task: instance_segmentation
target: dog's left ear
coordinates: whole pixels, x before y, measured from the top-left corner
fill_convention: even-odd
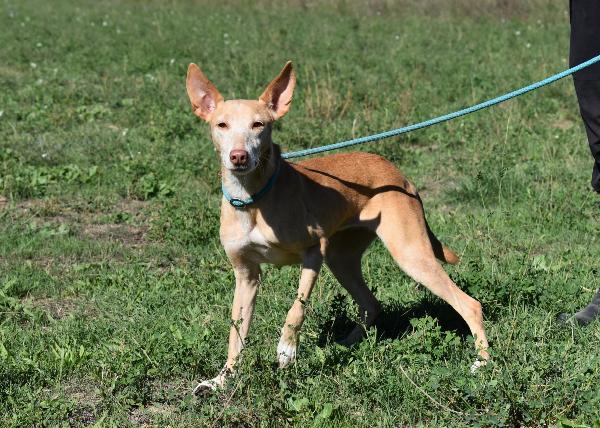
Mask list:
[[[284,116],[288,111],[291,103],[296,80],[295,74],[292,66],[292,62],[288,61],[279,74],[267,87],[259,99],[267,105],[273,115],[274,119],[278,119]]]

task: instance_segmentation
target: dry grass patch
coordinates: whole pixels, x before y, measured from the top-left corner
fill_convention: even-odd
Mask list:
[[[109,223],[107,224],[91,224],[85,225],[82,229],[82,235],[95,239],[110,241],[116,241],[128,247],[140,247],[147,243],[146,239],[148,227],[144,226],[140,227],[127,224],[121,224]]]
[[[415,184],[421,197],[425,204],[429,201],[430,205],[433,200],[440,198],[445,193],[447,193],[452,190],[456,190],[458,186],[456,175],[450,172],[443,171],[445,172],[438,174],[431,174],[425,177],[424,182]]]
[[[72,379],[61,385],[58,390],[72,401],[76,403],[76,408],[69,416],[69,425],[74,427],[85,426],[90,426],[96,423],[98,414],[97,408],[101,402],[101,397],[99,385],[91,379],[87,378],[85,379]]]
[[[187,395],[191,393],[191,381],[182,379],[176,379],[174,380],[157,380],[151,383],[150,387],[151,393],[151,402],[142,407],[133,408],[129,411],[128,418],[132,424],[142,427],[159,426],[155,421],[158,419],[165,419],[173,418],[178,411],[177,404]]]
[[[55,297],[37,297],[27,296],[22,302],[26,305],[42,310],[47,313],[53,318],[58,320],[64,318],[73,313],[79,312],[87,316],[92,316],[96,314],[95,308],[90,304],[75,296]]]
[[[575,124],[574,122],[568,119],[563,118],[558,120],[552,123],[553,127],[562,131],[566,131],[572,128]]]
[[[147,243],[148,219],[144,211],[148,202],[126,199],[117,202],[109,213],[94,211],[86,211],[68,206],[55,199],[42,200],[38,199],[30,199],[18,203],[15,208],[15,216],[35,227],[57,228],[61,226],[66,227],[68,231],[80,236],[98,240],[115,241],[129,247],[138,247]]]
[[[133,409],[129,412],[128,418],[131,423],[142,428],[149,427],[155,427],[160,426],[153,422],[155,419],[160,417],[169,418],[173,416],[177,409],[175,405],[161,404],[151,404],[147,406]]]
[[[143,210],[147,207],[148,203],[147,201],[143,201],[132,199],[123,199],[116,204],[116,208],[121,211],[136,215],[141,214]]]

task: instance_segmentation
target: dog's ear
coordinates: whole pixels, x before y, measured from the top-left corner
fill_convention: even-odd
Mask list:
[[[209,122],[211,116],[219,103],[223,101],[223,98],[217,89],[204,74],[196,64],[191,63],[188,68],[186,84],[187,92],[195,114],[202,119]]]
[[[295,74],[292,66],[292,62],[288,61],[279,74],[267,87],[259,99],[267,105],[273,115],[274,119],[278,119],[285,115],[288,111],[291,103],[296,80]]]

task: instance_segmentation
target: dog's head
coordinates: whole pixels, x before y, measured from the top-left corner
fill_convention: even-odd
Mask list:
[[[193,110],[196,115],[210,124],[212,139],[219,154],[223,166],[237,174],[247,174],[256,168],[262,159],[270,153],[271,147],[271,135],[272,123],[286,114],[289,109],[292,98],[296,80],[291,61],[287,62],[281,72],[267,87],[258,100],[229,100],[225,101],[217,89],[207,78],[197,65],[192,63],[188,68],[186,87]]]

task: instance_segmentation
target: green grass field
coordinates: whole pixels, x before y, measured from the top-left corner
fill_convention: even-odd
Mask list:
[[[566,1],[438,1],[291,1],[286,6],[274,1],[42,1],[1,0],[0,7],[0,361],[0,427],[61,426],[251,427],[308,426],[365,427],[390,426],[600,426],[600,322],[585,328],[560,326],[554,319],[561,311],[574,311],[588,302],[599,285],[599,199],[590,189],[591,160],[570,78],[476,115],[361,148],[390,158],[420,189],[431,226],[441,240],[459,253],[462,263],[447,270],[460,287],[483,302],[493,361],[473,376],[468,369],[475,356],[472,337],[452,310],[402,273],[380,243],[373,246],[363,261],[365,276],[386,308],[380,322],[364,341],[349,350],[334,344],[357,317],[354,303],[325,268],[318,281],[301,338],[298,363],[284,371],[275,369],[275,349],[284,317],[295,296],[299,267],[265,268],[253,327],[236,377],[219,393],[200,400],[189,395],[196,381],[216,375],[225,360],[234,277],[218,238],[220,193],[219,166],[205,125],[192,115],[184,88],[187,63],[196,61],[227,98],[256,98],[289,58],[295,63],[299,83],[291,111],[276,127],[275,140],[286,150],[315,146],[405,125],[475,103],[567,68],[569,28]]]

